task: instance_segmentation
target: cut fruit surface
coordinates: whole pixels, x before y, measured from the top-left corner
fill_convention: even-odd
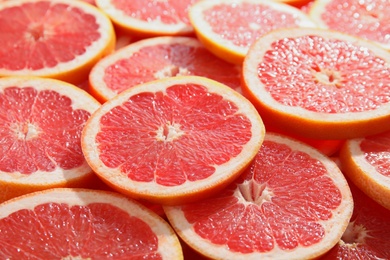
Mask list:
[[[370,197],[378,203],[390,210],[390,131],[377,135],[347,140],[340,152],[340,160],[343,170],[355,184]]]
[[[38,76],[54,78],[77,84],[86,79],[90,69],[99,59],[112,51],[115,45],[115,38],[113,26],[108,17],[95,7],[82,1],[50,0],[31,1],[27,0],[0,2],[0,41],[1,45],[0,56],[0,76]]]
[[[375,259],[390,259],[390,210],[386,209],[378,204],[367,196],[358,188],[350,182],[349,183],[354,201],[354,211],[350,222],[339,243],[320,259],[323,260],[331,260],[335,259],[344,260]]]
[[[32,191],[61,186],[81,186],[86,184],[93,176],[92,170],[86,162],[82,153],[80,137],[82,129],[89,116],[101,105],[95,99],[84,91],[70,84],[58,80],[29,77],[5,77],[0,80],[0,138],[1,142],[0,157],[0,186],[2,191],[0,197],[1,201]]]
[[[207,257],[223,259],[312,259],[323,254],[332,248],[340,239],[351,217],[353,208],[353,202],[348,185],[342,173],[334,162],[316,150],[304,144],[280,135],[267,133],[260,150],[252,163],[237,180],[222,192],[212,197],[192,203],[178,206],[163,206],[169,221],[180,237],[189,245]]]
[[[154,259],[183,259],[180,243],[174,232],[167,222],[153,212],[140,204],[117,193],[104,191],[96,191],[84,189],[75,189],[57,188],[25,195],[0,204],[0,254],[1,259]]]
[[[387,0],[372,0],[368,1],[350,0],[316,0],[309,10],[309,14],[312,19],[316,21],[319,26],[326,28],[343,32],[376,42],[386,49],[390,50],[390,26],[389,22],[390,18],[390,2]]]
[[[168,77],[190,75],[207,77],[227,85],[240,92],[241,76],[241,67],[229,63],[211,54],[196,38],[172,36],[149,38],[135,42],[121,49],[99,61],[92,70],[89,77],[90,92],[99,100],[103,102],[136,85],[150,81]]]
[[[189,22],[188,13],[188,8],[199,0],[174,0],[160,1],[138,0],[134,1],[120,0],[96,0],[96,5],[110,17],[117,29],[123,33],[127,33],[139,37],[165,36],[170,35],[189,35],[193,34],[193,28]]]
[[[245,59],[243,67],[243,83],[242,90],[245,96],[254,103],[266,124],[270,123],[283,130],[309,138],[322,139],[345,139],[364,136],[383,132],[390,129],[390,53],[379,47],[362,39],[334,31],[322,29],[295,28],[295,29],[273,31],[257,40],[252,46]]]
[[[259,37],[273,30],[283,28],[306,27],[316,27],[316,24],[305,14],[296,8],[285,4],[272,1],[260,0],[219,0],[215,1],[201,1],[191,6],[189,14],[191,22],[198,38],[207,48],[217,56],[232,63],[241,64],[251,44]]]
[[[227,86],[207,78],[195,76],[178,76],[154,81],[135,86],[104,103],[89,119],[82,134],[82,149],[88,163],[100,177],[116,190],[134,197],[148,200],[152,202],[164,204],[176,204],[196,200],[216,192],[229,184],[243,171],[257,153],[265,133],[264,126],[259,115],[251,103],[238,93]]]

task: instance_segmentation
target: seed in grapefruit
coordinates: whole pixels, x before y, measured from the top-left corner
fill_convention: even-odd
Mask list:
[[[324,29],[293,28],[288,30],[284,29],[274,31],[258,39],[252,46],[245,59],[243,67],[243,81],[242,90],[245,96],[255,104],[265,123],[270,122],[280,129],[308,138],[321,139],[346,139],[364,136],[383,132],[390,129],[390,53],[376,45],[356,37],[337,32]]]
[[[87,184],[94,175],[91,169],[85,160],[82,152],[80,138],[82,130],[88,118],[100,105],[95,99],[84,91],[70,84],[58,80],[30,77],[6,77],[0,79],[0,186],[2,191],[0,195],[0,202],[30,192],[54,187],[71,186],[79,187]]]
[[[133,197],[148,200],[154,203],[173,205],[200,199],[217,192],[237,178],[254,157],[259,149],[265,133],[264,126],[260,117],[253,105],[241,95],[227,86],[204,77],[194,76],[177,76],[144,83],[133,87],[119,94],[105,103],[90,117],[83,131],[82,138],[82,147],[85,158],[96,174],[118,191]]]
[[[311,147],[281,135],[267,133],[260,150],[252,163],[237,180],[217,195],[193,203],[175,206],[163,206],[169,221],[180,237],[189,245],[207,257],[214,259],[312,259],[325,253],[333,247],[340,239],[349,222],[353,209],[353,202],[350,190],[347,182],[336,164],[326,156]]]
[[[174,232],[167,222],[150,210],[140,204],[121,195],[113,192],[79,189],[56,188],[28,194],[8,201],[0,205],[0,258],[5,259],[168,259],[183,259],[180,243]]]
[[[77,84],[86,79],[90,69],[99,59],[112,51],[115,45],[115,38],[113,26],[108,17],[95,7],[81,1],[53,0],[41,0],[37,1],[19,0],[17,1],[8,1],[0,3],[0,41],[1,45],[0,56],[0,76],[38,76],[54,78]]]
[[[338,244],[327,253],[327,254],[320,258],[322,260],[329,260],[338,259],[342,260],[361,259],[390,259],[390,210],[386,209],[378,204],[367,196],[359,189],[353,183],[349,182],[354,201],[354,209],[352,217],[347,228]]]
[[[188,17],[188,8],[198,0],[172,0],[160,1],[138,0],[133,1],[119,0],[96,0],[96,5],[110,17],[117,30],[119,32],[142,38],[156,36],[181,35],[192,35],[194,32]]]
[[[299,10],[287,4],[263,0],[218,0],[216,1],[200,1],[191,6],[189,14],[191,23],[193,26],[197,36],[206,47],[217,56],[229,62],[237,64],[241,64],[251,44],[259,37],[270,31],[281,28],[306,27],[316,27],[315,23],[305,14]]]
[[[104,102],[131,87],[142,83],[167,77],[193,75],[207,77],[227,85],[240,92],[241,76],[241,67],[229,63],[215,56],[211,53],[195,38],[189,37],[167,36],[144,39],[133,43],[105,57],[96,64],[89,75],[90,92],[100,101]]]
[[[350,139],[346,141],[340,152],[340,160],[341,166],[344,172],[355,184],[358,187],[374,200],[383,206],[390,210],[390,132],[385,132],[381,134],[360,138]]]
[[[390,2],[387,0],[372,0],[368,1],[348,0],[316,0],[309,10],[309,14],[312,19],[315,20],[320,27],[331,29],[358,36],[359,37],[373,41],[379,44],[384,48],[390,50]]]

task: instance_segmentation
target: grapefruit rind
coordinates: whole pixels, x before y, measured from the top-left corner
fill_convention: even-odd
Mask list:
[[[311,35],[318,36],[328,39],[339,39],[348,42],[361,48],[365,48],[384,60],[388,64],[390,64],[390,53],[371,42],[366,40],[342,33],[325,29],[296,28],[276,30],[258,39],[251,47],[245,59],[243,66],[243,80],[242,89],[243,93],[255,106],[264,120],[265,124],[269,123],[277,128],[286,130],[294,134],[316,139],[350,139],[380,133],[390,129],[390,113],[390,102],[383,105],[374,110],[364,112],[330,113],[310,111],[304,108],[284,105],[276,101],[265,88],[257,75],[258,63],[262,61],[263,56],[267,51],[272,49],[271,45],[276,41],[289,38],[296,38]]]
[[[74,84],[80,84],[88,78],[88,74],[95,63],[105,56],[113,52],[115,48],[116,39],[114,29],[110,19],[106,15],[93,5],[80,1],[54,0],[50,1],[53,5],[59,3],[68,5],[71,7],[82,9],[82,12],[92,15],[99,27],[98,31],[101,36],[98,41],[94,41],[91,46],[86,46],[84,53],[75,57],[73,60],[66,62],[59,63],[53,67],[47,67],[37,70],[24,69],[16,70],[0,69],[0,77],[11,76],[36,76],[48,78],[52,78],[68,82]],[[16,1],[5,1],[0,4],[0,9],[10,8],[21,5],[25,3],[32,3],[28,0],[18,0]]]
[[[70,207],[75,205],[86,206],[92,203],[99,203],[108,204],[124,211],[130,216],[138,218],[147,223],[157,237],[159,246],[157,251],[162,257],[162,259],[183,259],[181,246],[177,236],[167,222],[151,210],[141,204],[118,193],[109,191],[101,191],[78,188],[54,188],[28,194],[8,200],[0,205],[0,218],[4,218],[19,210],[32,210],[39,205],[47,203],[56,203],[68,205]]]
[[[354,184],[368,196],[381,205],[390,210],[390,178],[383,175],[378,172],[373,165],[370,164],[365,158],[364,152],[361,150],[360,145],[364,138],[358,138],[352,139],[346,141],[340,151],[339,156],[342,170]]]
[[[318,159],[328,171],[329,175],[335,185],[339,188],[342,198],[340,205],[333,211],[333,217],[328,220],[321,220],[317,221],[324,226],[326,235],[320,243],[306,247],[301,245],[290,251],[275,247],[272,251],[266,252],[255,252],[246,254],[233,252],[226,246],[222,245],[216,245],[202,238],[195,232],[192,224],[188,222],[182,210],[180,205],[174,206],[163,206],[165,212],[169,222],[179,236],[191,247],[198,252],[212,259],[248,259],[252,260],[263,259],[289,259],[293,260],[308,259],[315,259],[324,254],[337,244],[342,236],[347,227],[353,211],[353,202],[352,195],[347,182],[336,163],[326,156],[317,150],[305,144],[277,134],[267,133],[264,140],[270,140],[274,142],[287,144],[291,148],[308,154],[313,158]]]
[[[259,150],[265,134],[265,129],[261,118],[251,103],[240,94],[229,87],[213,80],[198,76],[176,76],[153,81],[141,84],[133,87],[119,94],[105,103],[90,117],[82,134],[82,149],[88,163],[97,175],[101,177],[103,181],[116,190],[120,192],[131,196],[138,199],[144,199],[154,203],[170,205],[175,205],[200,199],[211,195],[225,187],[237,177],[246,168]],[[139,93],[160,91],[164,92],[167,87],[179,84],[197,84],[208,87],[209,91],[217,93],[225,99],[232,101],[240,108],[238,112],[249,117],[252,125],[251,130],[252,136],[249,142],[244,145],[240,154],[229,161],[221,165],[215,166],[216,172],[206,179],[193,182],[187,181],[181,185],[173,186],[167,188],[154,182],[142,182],[132,181],[117,168],[109,168],[100,161],[99,156],[99,152],[95,138],[100,131],[99,121],[102,116],[110,112],[111,109],[126,102],[130,97]]]
[[[248,47],[235,45],[234,43],[220,35],[216,34],[213,29],[204,17],[203,12],[217,5],[232,5],[232,9],[236,5],[242,3],[247,3],[265,5],[279,11],[284,11],[297,17],[299,17],[299,22],[298,26],[303,27],[318,27],[307,15],[296,8],[276,1],[252,0],[237,1],[235,0],[219,0],[217,1],[200,1],[191,6],[189,12],[189,17],[197,37],[202,43],[208,49],[218,57],[231,63],[241,65],[248,51]]]
[[[4,201],[13,197],[27,193],[44,189],[59,187],[82,187],[94,179],[95,175],[86,161],[83,164],[75,168],[67,170],[58,167],[52,171],[48,172],[39,170],[31,174],[23,174],[19,172],[6,172],[0,171],[0,187],[2,187],[2,196],[0,196],[0,201]],[[11,86],[16,86],[20,88],[31,87],[39,91],[46,90],[51,90],[72,99],[71,105],[74,110],[78,109],[82,109],[87,111],[91,114],[100,107],[100,103],[95,100],[90,94],[71,84],[61,81],[53,79],[48,79],[36,77],[5,77],[0,79],[0,92],[3,92],[4,89]]]

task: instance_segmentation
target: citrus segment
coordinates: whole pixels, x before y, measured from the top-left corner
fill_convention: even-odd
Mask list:
[[[345,174],[362,190],[370,197],[386,208],[390,209],[390,171],[388,166],[390,163],[390,132],[385,132],[380,134],[363,138],[359,138],[347,140],[340,153],[340,161]]]
[[[348,0],[317,0],[311,7],[309,13],[311,18],[317,22],[319,26],[358,36],[358,37],[374,41],[390,51],[390,25],[388,21],[390,20],[390,2],[387,0],[372,0],[368,1]]]
[[[150,81],[168,77],[192,75],[207,77],[225,84],[240,92],[241,67],[230,64],[218,58],[208,51],[197,39],[189,37],[170,37],[157,37],[141,40],[131,44],[121,49],[99,61],[92,70],[89,77],[90,91],[98,100],[105,101],[112,98],[121,92],[133,86]]]
[[[192,201],[216,192],[236,178],[254,157],[261,144],[264,134],[264,127],[260,117],[252,104],[238,93],[225,85],[203,77],[193,76],[179,76],[153,81],[135,86],[104,103],[91,117],[84,129],[82,137],[82,148],[87,161],[97,174],[116,190],[132,196],[163,204],[176,204],[188,201]]]
[[[188,8],[198,0],[177,0],[157,1],[139,0],[135,1],[117,0],[96,0],[96,5],[110,17],[117,29],[122,33],[126,33],[138,37],[166,36],[169,35],[189,35],[193,34],[193,29],[189,21],[188,14]]]
[[[325,260],[338,259],[342,260],[359,259],[390,259],[390,210],[384,208],[368,197],[356,187],[353,183],[349,183],[352,193],[354,201],[354,211],[350,222],[339,243],[320,259]]]
[[[347,226],[352,213],[353,203],[348,184],[336,164],[327,157],[307,145],[279,135],[267,133],[260,150],[252,163],[247,169],[233,184],[217,195],[194,203],[177,206],[163,206],[169,221],[181,238],[193,248],[206,256],[211,258],[234,259],[312,259],[321,255],[329,250],[338,242]]]
[[[270,122],[279,128],[289,132],[310,138],[323,139],[346,139],[383,132],[390,128],[390,116],[388,112],[390,108],[390,53],[364,40],[335,31],[303,28],[274,31],[259,39],[252,46],[245,59],[243,67],[243,93],[254,103],[266,124]]]
[[[15,1],[7,1],[0,4],[0,42],[2,47],[0,51],[0,76],[38,76],[55,78],[77,84],[81,82],[86,78],[91,68],[100,58],[113,50],[115,43],[115,37],[111,21],[95,7],[89,4],[79,1],[55,0],[51,1],[47,0],[31,1],[27,0],[19,0]]]
[[[243,0],[239,1],[235,0],[218,0],[216,1],[201,1],[191,6],[189,14],[191,23],[193,26],[197,36],[206,47],[217,56],[230,62],[237,64],[241,64],[251,44],[259,37],[270,31],[281,28],[306,27],[317,27],[307,15],[295,8],[285,4],[272,1],[256,0]]]
[[[84,184],[92,178],[92,171],[85,160],[81,148],[80,136],[85,123],[89,117],[100,105],[94,98],[82,90],[70,84],[56,80],[39,78],[8,77],[0,79],[0,138],[1,142],[0,157],[0,184],[2,188],[1,201],[35,190],[59,186],[79,186]]]
[[[141,205],[116,193],[83,189],[62,189],[58,188],[29,194],[9,201],[0,205],[0,226],[1,240],[0,255],[2,259],[106,259],[110,258],[121,259],[183,259],[180,243],[170,226],[162,219],[154,213]]]

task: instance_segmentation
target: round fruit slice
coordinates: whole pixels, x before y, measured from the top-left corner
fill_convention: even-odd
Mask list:
[[[292,133],[310,138],[327,139],[346,139],[379,133],[388,130],[390,126],[390,53],[379,47],[364,40],[338,32],[322,29],[297,28],[293,29],[273,31],[257,40],[252,46],[245,60],[243,67],[243,82],[242,91],[255,105],[265,122]]]
[[[66,81],[77,84],[86,79],[91,68],[99,59],[112,51],[115,45],[115,37],[113,27],[109,18],[92,5],[79,1],[55,0],[41,0],[37,1],[25,0],[17,0],[13,1],[7,1],[0,4],[0,41],[1,45],[0,56],[0,76],[10,76],[23,75],[49,77]]]
[[[361,259],[390,259],[390,210],[384,208],[368,197],[355,186],[351,183],[349,183],[352,193],[354,201],[354,211],[350,222],[339,243],[320,259],[323,260],[331,260],[338,259],[342,260]]]
[[[163,206],[169,221],[178,234],[185,242],[196,250],[208,257],[222,259],[313,259],[323,254],[332,248],[340,239],[349,222],[353,208],[353,202],[348,184],[336,164],[330,159],[309,146],[280,135],[267,133],[260,150],[252,163],[242,175],[231,185],[217,195],[194,203],[177,206]]]
[[[214,1],[200,1],[192,6],[189,13],[191,22],[199,39],[209,50],[219,57],[235,64],[241,64],[251,44],[259,37],[273,30],[282,28],[305,27],[316,27],[313,21],[305,14],[296,8],[285,4],[272,1],[262,0],[218,0]]]
[[[33,191],[62,186],[75,186],[79,187],[87,184],[94,175],[84,158],[81,148],[80,136],[85,123],[90,116],[100,105],[95,99],[84,91],[74,86],[64,82],[52,79],[15,77],[0,78],[0,186],[1,190],[0,201]]]
[[[354,183],[370,197],[382,205],[390,210],[390,132],[386,132],[381,134],[366,137],[347,140],[340,152],[340,161],[344,172]]]
[[[315,3],[311,7],[309,13],[310,17],[317,22],[319,26],[358,36],[359,37],[377,42],[383,47],[390,50],[390,2],[387,0],[372,0],[368,1],[348,0],[316,0]]]
[[[229,86],[240,92],[241,76],[241,67],[230,64],[218,58],[208,51],[197,39],[190,37],[156,37],[138,41],[127,46],[106,57],[98,62],[92,70],[89,77],[90,91],[97,99],[103,102],[114,97],[119,93],[133,86],[150,81],[167,77],[192,75],[208,77]]]
[[[89,164],[100,177],[116,190],[134,197],[148,200],[152,202],[172,205],[196,200],[214,194],[233,181],[248,165],[259,149],[265,133],[261,118],[251,103],[238,93],[227,86],[207,78],[195,76],[179,76],[154,81],[135,86],[104,103],[89,119],[82,134],[82,149]]]
[[[183,259],[182,251],[179,240],[168,223],[153,212],[140,204],[114,192],[98,191],[83,189],[75,189],[57,188],[29,194],[13,199],[0,205],[0,255],[2,259],[154,259]]]
[[[193,34],[193,29],[189,21],[188,14],[188,8],[199,0],[171,0],[161,1],[139,0],[132,1],[116,0],[96,0],[96,5],[110,17],[117,29],[123,33],[128,33],[135,36],[142,37],[162,36],[173,35],[188,35]]]

